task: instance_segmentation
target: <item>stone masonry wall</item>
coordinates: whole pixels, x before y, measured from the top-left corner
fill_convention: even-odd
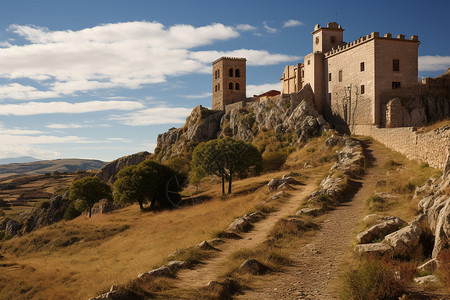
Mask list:
[[[409,159],[417,160],[423,162],[427,162],[431,167],[443,169],[445,167],[446,159],[450,152],[450,125],[447,125],[427,133],[422,133],[415,131],[414,127],[388,128],[377,128],[376,126],[366,125],[356,125],[352,134],[370,136],[380,142],[389,148],[403,154]]]

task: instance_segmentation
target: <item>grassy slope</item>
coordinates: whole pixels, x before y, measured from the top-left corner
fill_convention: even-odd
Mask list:
[[[280,177],[286,170],[234,182],[234,194],[225,200],[220,199],[220,184],[203,183],[204,195],[212,199],[198,205],[175,210],[156,213],[141,213],[136,205],[131,206],[107,215],[96,216],[91,220],[81,217],[69,222],[62,222],[42,229],[23,237],[16,238],[0,243],[0,253],[6,257],[0,261],[0,294],[7,298],[27,299],[32,297],[46,299],[74,299],[91,297],[109,289],[110,285],[129,281],[141,273],[159,265],[173,251],[191,246],[210,238],[223,229],[235,218],[253,210],[256,203],[268,197],[265,185],[272,177]],[[298,171],[307,160],[318,167],[302,171],[302,176],[318,172],[327,172],[332,162],[319,161],[322,156],[318,149],[326,137],[321,137],[290,157],[287,164],[289,170]],[[311,148],[318,151],[307,150]]]

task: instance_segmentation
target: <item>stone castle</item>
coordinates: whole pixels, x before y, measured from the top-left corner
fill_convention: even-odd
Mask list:
[[[396,37],[389,33],[382,36],[377,32],[373,32],[350,43],[344,42],[343,37],[344,28],[336,22],[331,22],[325,27],[316,24],[312,33],[313,41],[313,52],[304,57],[304,62],[291,66],[286,66],[281,79],[281,96],[299,92],[305,85],[310,85],[314,93],[316,109],[334,124],[339,124],[349,127],[359,125],[374,125],[382,127],[390,127],[413,126],[402,121],[402,105],[396,97],[407,94],[412,90],[417,90],[418,85],[418,47],[420,43],[418,37],[414,35],[408,38],[401,34]],[[280,97],[274,90],[267,93],[249,98],[246,97],[246,59],[223,57],[212,63],[213,67],[213,87],[212,106],[213,110],[228,110],[235,107],[243,106],[247,103],[262,101],[275,96]],[[444,82],[444,94],[448,95],[448,82]],[[431,79],[427,78],[423,82],[429,85]]]

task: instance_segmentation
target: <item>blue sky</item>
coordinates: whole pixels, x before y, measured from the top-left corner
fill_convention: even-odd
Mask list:
[[[211,107],[211,61],[222,56],[238,56],[247,58],[247,92],[249,96],[279,87],[279,81],[285,65],[304,61],[302,57],[312,51],[311,31],[315,25],[337,20],[345,29],[344,40],[349,42],[374,31],[393,34],[418,35],[421,42],[419,49],[419,77],[439,76],[450,66],[450,41],[447,30],[450,1],[440,0],[428,5],[422,1],[322,1],[318,2],[293,0],[277,1],[221,1],[85,0],[70,1],[54,0],[1,0],[0,5],[0,158],[30,155],[42,159],[67,158],[93,158],[107,161],[142,150],[153,151],[158,134],[172,127],[180,127],[193,107],[200,105]]]

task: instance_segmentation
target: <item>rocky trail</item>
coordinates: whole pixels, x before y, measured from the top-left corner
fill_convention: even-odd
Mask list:
[[[312,177],[307,181],[305,186],[298,186],[297,190],[291,192],[292,196],[284,203],[280,205],[279,210],[269,214],[264,220],[254,224],[254,228],[250,232],[244,233],[240,233],[243,239],[235,240],[229,240],[225,243],[213,246],[221,251],[219,255],[199,265],[194,269],[187,269],[180,271],[177,275],[179,284],[179,288],[197,288],[206,286],[208,282],[216,280],[218,275],[222,274],[227,271],[227,263],[229,255],[240,249],[251,248],[261,243],[266,239],[266,235],[278,220],[291,214],[296,210],[304,198],[314,191],[316,178]]]
[[[245,294],[235,297],[239,299],[338,299],[337,293],[333,287],[333,283],[337,278],[345,255],[350,251],[351,243],[355,236],[355,228],[364,208],[364,202],[371,184],[382,178],[384,172],[376,168],[378,162],[383,160],[379,153],[374,153],[370,147],[365,149],[365,155],[369,161],[375,168],[368,168],[365,177],[355,183],[356,194],[352,192],[347,200],[335,210],[325,215],[319,229],[311,239],[311,243],[301,246],[290,254],[293,264],[281,272],[260,277],[251,290],[246,290]],[[214,258],[203,263],[192,270],[183,270],[178,273],[178,287],[184,289],[204,287],[208,283],[227,271],[227,261],[230,254],[237,250],[254,247],[265,240],[267,234],[277,220],[294,213],[304,198],[314,191],[316,178],[310,178],[305,186],[299,186],[297,190],[291,192],[292,196],[275,212],[270,214],[263,220],[255,225],[252,231],[242,234],[243,240],[230,240],[216,247],[221,250],[219,255]]]

